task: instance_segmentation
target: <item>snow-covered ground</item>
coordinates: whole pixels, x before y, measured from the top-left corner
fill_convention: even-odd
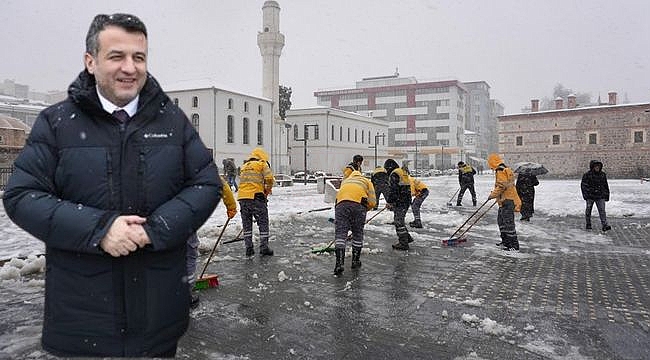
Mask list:
[[[536,187],[535,210],[537,216],[583,216],[585,203],[581,196],[579,180],[547,180],[540,176],[540,185]],[[316,192],[316,184],[296,184],[291,187],[275,188],[269,199],[269,215],[271,224],[291,223],[302,212],[334,206],[324,202],[324,195]],[[606,208],[608,216],[616,217],[650,218],[650,182],[643,183],[639,180],[627,180],[609,179],[611,196]],[[440,228],[447,228],[460,225],[465,219],[452,212],[448,212],[447,204],[458,187],[457,176],[420,178],[429,188],[430,194],[421,208],[423,221],[431,227]],[[0,260],[39,254],[44,252],[43,244],[13,224],[0,205]],[[225,207],[220,203],[212,216],[199,231],[202,239],[209,239],[218,237],[225,219]],[[475,186],[479,205],[486,201],[494,182],[494,175],[486,175],[475,176],[476,182]],[[224,234],[224,238],[233,238],[241,228],[238,215],[231,222]],[[373,227],[373,231],[380,231],[393,234],[394,228],[374,226],[371,222],[367,227]],[[310,227],[300,230],[299,236],[309,237],[310,233],[318,231],[317,227]],[[324,217],[333,217],[334,209],[312,213]],[[463,202],[466,206],[471,205],[471,197],[468,190],[464,196]],[[592,214],[594,223],[598,224],[598,214],[595,205]],[[392,215],[386,211],[378,220],[384,218],[388,221]],[[203,243],[201,247],[212,246]],[[382,198],[380,206],[385,204]]]

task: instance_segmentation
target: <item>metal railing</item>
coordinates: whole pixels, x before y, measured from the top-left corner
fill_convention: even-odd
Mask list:
[[[0,170],[0,191],[4,191],[9,178],[13,173],[14,169],[13,165],[12,167],[1,167]]]

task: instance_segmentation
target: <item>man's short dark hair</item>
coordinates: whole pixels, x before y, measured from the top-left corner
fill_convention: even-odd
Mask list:
[[[463,166],[466,164],[462,161],[460,161],[456,164],[459,166]]]
[[[362,163],[364,159],[361,155],[354,155],[353,158],[353,162],[358,163]]]
[[[145,38],[147,38],[147,31],[143,22],[137,17],[133,15],[120,13],[110,15],[102,14],[96,15],[89,28],[86,38],[86,52],[96,57],[99,49],[98,34],[108,26],[116,26],[122,28],[128,32],[138,32],[144,34]]]

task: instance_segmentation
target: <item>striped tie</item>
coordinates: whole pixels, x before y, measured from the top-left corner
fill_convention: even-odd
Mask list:
[[[123,123],[127,123],[130,118],[130,117],[126,111],[122,109],[120,110],[118,110],[114,111],[112,115]]]

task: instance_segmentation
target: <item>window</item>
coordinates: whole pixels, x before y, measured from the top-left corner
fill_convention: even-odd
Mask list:
[[[245,101],[244,104],[244,112],[248,112],[249,110],[249,106],[248,102]]]
[[[243,122],[242,126],[243,134],[242,140],[243,144],[249,144],[249,119],[245,117],[244,119],[243,117]]]
[[[349,143],[351,138],[350,134],[351,136],[350,128],[347,128],[347,140]]]
[[[372,142],[371,141],[371,134],[369,130],[368,132],[368,143]]]
[[[262,105],[258,105],[258,115],[262,115]]]
[[[234,119],[232,115],[228,115],[227,120],[227,143],[234,143]]]
[[[5,144],[4,137],[0,135],[0,144]]]
[[[198,132],[199,128],[199,114],[194,113],[193,115],[192,113],[191,120],[192,125]]]
[[[257,123],[257,145],[263,145],[263,122],[262,120],[258,120]]]
[[[365,138],[365,130],[362,130],[361,137],[361,141],[363,145]]]
[[[523,136],[516,136],[516,140],[515,142],[516,146],[522,146],[523,144]]]
[[[589,133],[588,136],[588,144],[597,144],[597,133]]]
[[[317,125],[315,126],[314,127],[314,140],[319,140],[319,126]]]
[[[334,141],[334,134],[335,128],[333,124],[331,127],[331,140]]]
[[[293,134],[294,132],[293,137],[294,139],[298,139],[298,126],[295,124],[294,123],[293,130]]]
[[[179,99],[178,98],[174,98],[173,101],[174,105],[178,106],[179,102]]]
[[[358,131],[356,128],[354,132],[355,135],[354,140],[356,144],[358,141]]]
[[[199,101],[197,96],[193,96],[192,99],[192,107],[197,108],[199,105]]]
[[[560,135],[553,135],[552,138],[552,144],[555,145],[559,145],[560,143]]]
[[[228,109],[232,110],[233,108],[234,102],[232,98],[229,98],[228,101]]]
[[[643,143],[644,141],[644,132],[642,131],[634,131],[633,136],[633,142],[636,143]]]
[[[343,136],[342,126],[340,126],[339,129],[339,141],[342,141],[342,134]]]

